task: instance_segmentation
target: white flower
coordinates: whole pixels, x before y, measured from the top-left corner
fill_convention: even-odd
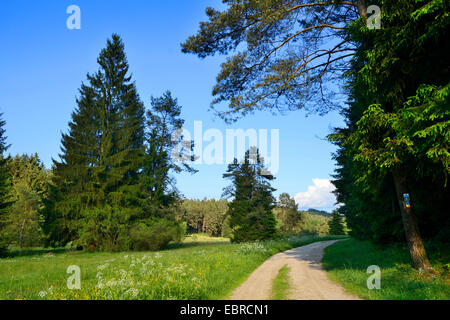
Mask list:
[[[139,290],[135,288],[131,288],[125,292],[126,294],[131,296],[133,298],[137,298],[138,294],[139,294]]]
[[[103,264],[105,265],[101,265],[97,266],[98,271],[99,270],[103,270],[105,269],[110,265],[107,263]]]
[[[45,291],[40,291],[38,295],[40,296],[38,297],[44,298],[47,294],[47,292]]]

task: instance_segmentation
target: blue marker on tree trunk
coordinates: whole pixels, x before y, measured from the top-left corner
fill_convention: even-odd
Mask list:
[[[408,193],[404,193],[406,194],[403,194],[404,202],[404,204],[406,208],[410,208],[411,206],[410,201],[410,197]]]

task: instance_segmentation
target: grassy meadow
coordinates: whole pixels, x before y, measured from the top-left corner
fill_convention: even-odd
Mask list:
[[[195,235],[187,238],[182,245],[174,246],[170,249],[154,252],[93,253],[73,251],[25,256],[16,255],[14,258],[0,259],[0,299],[170,299],[224,299],[258,267],[262,262],[275,253],[314,242],[335,239],[343,237],[296,236],[281,240],[239,244],[230,244],[228,239],[207,237],[203,235]],[[72,275],[65,272],[70,265],[80,266],[81,272],[81,290],[71,290],[67,289],[67,279]]]
[[[328,272],[330,279],[339,283],[349,291],[364,299],[378,300],[382,299],[393,300],[415,300],[450,299],[450,281],[448,249],[435,246],[426,248],[434,271],[433,273],[425,272],[414,269],[411,265],[411,259],[406,245],[393,245],[389,247],[379,247],[369,242],[350,239],[351,240],[338,242],[326,248],[323,260],[323,266]],[[381,270],[381,288],[369,290],[366,283],[369,276],[366,269],[372,265],[378,265]]]

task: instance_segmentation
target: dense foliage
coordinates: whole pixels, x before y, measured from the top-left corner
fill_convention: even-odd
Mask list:
[[[449,223],[446,196],[448,192],[447,176],[449,172],[450,118],[448,56],[450,52],[448,44],[449,5],[444,1],[380,1],[384,14],[382,18],[383,28],[379,30],[369,31],[358,23],[351,26],[353,37],[359,41],[360,47],[354,59],[352,71],[349,75],[349,106],[344,112],[348,127],[338,130],[331,138],[340,148],[335,157],[339,165],[334,183],[337,188],[338,201],[344,204],[339,210],[346,215],[353,236],[383,242],[404,240],[404,233],[400,210],[403,205],[399,200],[394,179],[400,178],[407,187],[421,234],[426,238],[434,237],[440,240],[448,241]]]
[[[8,210],[12,203],[11,198],[11,183],[7,165],[7,160],[4,154],[9,146],[6,141],[6,131],[4,127],[6,123],[3,119],[3,114],[0,114],[0,257],[6,256],[8,253],[8,243],[3,235],[4,229],[8,222],[5,221]]]
[[[207,199],[201,200],[193,200],[185,199],[177,209],[177,220],[185,222],[186,224],[188,234],[195,233],[203,233],[212,236],[229,236],[229,229],[227,217],[228,202],[224,200]]]
[[[333,210],[331,218],[328,223],[329,229],[329,234],[334,235],[343,235],[345,234],[343,218],[339,212],[338,210]]]
[[[17,155],[13,158],[9,158],[7,162],[8,169],[11,179],[12,188],[11,193],[11,199],[12,203],[5,217],[5,227],[3,231],[3,236],[8,243],[20,248],[25,247],[37,247],[42,245],[45,235],[42,228],[43,224],[43,219],[42,212],[44,208],[44,202],[48,195],[49,174],[45,168],[38,155],[35,154],[30,156],[26,155],[21,156]]]
[[[199,200],[193,200],[185,199],[177,209],[176,220],[186,223],[187,233],[201,233],[216,237],[218,236],[227,237],[232,237],[232,230],[230,227],[230,217],[228,214],[228,200],[222,200],[209,199]],[[328,225],[330,213],[311,209],[307,211],[302,211],[298,210],[294,200],[287,193],[282,193],[276,203],[274,203],[273,213],[276,221],[276,230],[279,235],[306,234],[311,235],[328,235]]]
[[[298,211],[298,206],[293,198],[292,198],[286,193],[282,193],[279,197],[275,211],[276,216],[278,221],[278,230],[283,233],[290,233],[299,231],[299,227],[302,221],[302,213]]]
[[[131,222],[145,217],[143,210],[145,199],[144,190],[139,183],[138,174],[144,158],[144,107],[137,94],[135,86],[128,74],[129,68],[125,56],[123,43],[117,35],[113,35],[112,39],[108,40],[106,48],[102,50],[98,59],[99,69],[94,75],[87,74],[88,84],[82,84],[77,102],[78,107],[72,115],[72,120],[69,124],[69,132],[63,135],[61,161],[54,161],[52,197],[52,207],[47,210],[47,224],[52,226],[52,239],[64,242],[75,240],[92,250],[126,249],[129,245],[126,230]]]

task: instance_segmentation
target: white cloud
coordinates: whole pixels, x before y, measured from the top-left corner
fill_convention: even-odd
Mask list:
[[[334,194],[331,192],[335,190],[335,186],[331,183],[329,179],[317,179],[312,179],[313,185],[308,186],[307,191],[297,193],[294,197],[299,207],[308,208],[329,208],[335,206],[336,199]]]

